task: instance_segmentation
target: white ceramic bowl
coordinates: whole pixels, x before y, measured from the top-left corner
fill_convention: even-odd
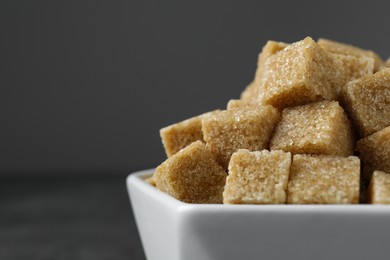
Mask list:
[[[379,259],[390,259],[390,206],[370,205],[219,205],[189,204],[181,202],[158,190],[143,180],[152,175],[153,169],[132,173],[127,179],[127,185],[136,221],[146,256],[148,260],[256,260],[292,259],[307,260],[321,260],[350,259],[354,260]]]

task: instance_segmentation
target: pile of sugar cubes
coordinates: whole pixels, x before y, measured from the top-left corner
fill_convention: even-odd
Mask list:
[[[350,45],[325,39],[314,40],[309,37],[291,44],[268,41],[259,55],[258,64],[254,80],[243,91],[239,100],[229,100],[226,110],[212,111],[160,129],[162,141],[168,158],[156,170],[148,182],[177,199],[189,203],[262,204],[323,204],[390,203],[390,61],[384,62],[376,53]]]

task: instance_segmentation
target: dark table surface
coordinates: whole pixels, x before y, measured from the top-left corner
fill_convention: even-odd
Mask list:
[[[125,184],[126,175],[84,176],[74,176],[4,176],[0,178],[0,259],[41,259],[70,259],[74,260],[83,259],[137,260],[145,258],[129,202]]]

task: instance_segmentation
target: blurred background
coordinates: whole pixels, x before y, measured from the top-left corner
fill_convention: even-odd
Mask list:
[[[390,35],[387,30],[390,2],[384,1],[335,2],[323,1],[181,1],[177,0],[159,1],[144,0],[118,1],[0,1],[0,114],[1,118],[0,151],[0,259],[145,259],[125,189],[125,177],[131,172],[156,166],[166,158],[158,135],[160,128],[207,111],[225,107],[229,99],[236,98],[254,76],[258,53],[267,40],[294,42],[307,36],[328,38],[374,50],[385,59],[390,55]]]

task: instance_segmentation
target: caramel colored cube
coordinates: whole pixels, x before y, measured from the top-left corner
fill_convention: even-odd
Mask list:
[[[255,76],[255,81],[260,81],[262,77],[263,69],[264,65],[268,58],[287,47],[289,44],[282,42],[271,41],[267,41],[267,43],[263,46],[262,50],[259,55],[258,58],[257,68]]]
[[[344,89],[343,97],[346,108],[354,122],[361,136],[365,137],[390,125],[390,68],[384,69],[372,75],[366,76],[347,84]]]
[[[238,109],[243,108],[253,106],[255,105],[247,102],[247,101],[240,99],[232,99],[231,101],[230,99],[227,105],[227,110],[235,109],[240,108]]]
[[[290,179],[288,185],[288,204],[356,204],[359,200],[360,166],[360,159],[354,156],[346,157],[339,157],[323,155],[294,155],[290,173]]]
[[[265,62],[260,85],[259,96],[259,102],[274,106],[280,109],[293,106],[300,105],[323,100],[332,100],[336,99],[341,76],[340,71],[341,61],[330,57],[312,38],[308,37],[303,40],[292,44],[268,58]]]
[[[198,141],[203,141],[203,135],[201,121],[204,116],[209,114],[214,113],[219,110],[209,112],[183,121],[166,127],[160,130],[160,134],[165,151],[168,157],[169,157],[176,153],[185,147],[193,142]]]
[[[371,174],[376,170],[390,172],[390,126],[358,141],[356,145],[356,149],[362,162],[363,170],[363,176],[366,182],[370,181]]]
[[[349,82],[367,75],[372,75],[374,71],[374,59],[369,57],[358,57],[350,55],[336,54],[330,54],[330,56],[341,61],[342,65],[341,68],[340,87],[342,87]]]
[[[368,202],[372,204],[390,204],[390,174],[380,171],[375,171],[372,176],[369,187],[368,194]]]
[[[375,72],[380,70],[380,69],[383,65],[383,61],[378,54],[370,50],[364,50],[352,45],[338,42],[326,39],[321,38],[318,40],[318,44],[325,50],[332,53],[340,54],[349,55],[357,57],[366,57],[373,58],[374,60],[374,70]]]
[[[258,58],[257,68],[254,81],[249,84],[241,94],[241,99],[249,103],[257,103],[258,98],[259,94],[260,81],[262,77],[262,73],[265,61],[271,56],[276,53],[285,48],[288,44],[282,42],[268,41],[265,46],[263,46],[262,50],[259,55]]]
[[[222,203],[222,194],[226,179],[226,173],[222,168],[215,160],[213,156],[206,146],[200,141],[196,141],[178,152],[169,158],[155,169],[154,180],[158,189],[169,194],[179,200],[189,203]]]
[[[280,118],[280,114],[277,109],[271,106],[258,106],[252,107],[236,109],[222,111],[205,116],[202,121],[202,129],[204,134],[204,138],[213,155],[216,157],[218,162],[222,165],[224,169],[227,169],[231,155],[239,149],[247,149],[253,151],[267,149],[268,147],[269,141],[275,126]]]
[[[351,125],[342,107],[336,101],[323,101],[320,102],[284,109],[282,113],[282,118],[276,128],[270,143],[271,150],[281,150],[295,154],[319,154],[345,156],[352,155],[353,151],[354,141]]]
[[[246,103],[255,103],[257,102],[258,94],[258,83],[254,81],[252,81],[244,90],[241,94],[240,99],[241,100]]]
[[[282,204],[286,202],[286,193],[291,163],[291,154],[280,151],[269,151],[265,150],[252,152],[248,150],[240,150],[232,155],[229,165],[229,175],[226,181],[225,189],[223,193],[223,204]]]

